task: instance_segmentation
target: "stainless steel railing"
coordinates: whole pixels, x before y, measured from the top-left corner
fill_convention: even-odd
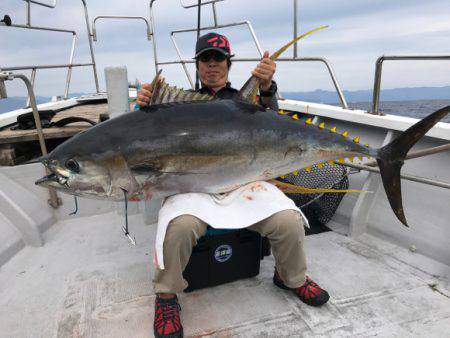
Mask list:
[[[118,19],[137,20],[141,20],[145,22],[147,30],[147,39],[151,41],[152,33],[148,20],[144,17],[140,16],[98,16],[93,20],[92,29],[92,33],[91,35],[93,39],[93,41],[97,41],[97,37],[96,22],[100,19]]]
[[[91,63],[82,63],[74,64],[73,62],[75,49],[77,38],[77,34],[75,31],[51,27],[33,26],[31,24],[31,3],[50,8],[55,8],[56,6],[57,0],[53,0],[52,4],[34,0],[22,0],[26,2],[27,10],[27,22],[25,25],[0,22],[0,26],[24,29],[47,31],[72,34],[72,40],[69,61],[67,64],[50,65],[36,65],[12,67],[2,67],[4,71],[27,70],[31,70],[31,85],[34,86],[35,79],[37,70],[40,69],[63,68],[67,68],[67,72],[64,93],[64,98],[67,99],[69,94],[70,85],[72,73],[72,68],[78,67],[93,66],[94,78],[96,87],[96,91],[99,92],[99,86],[97,73],[91,38],[87,5],[85,0],[81,0],[84,8],[85,17],[91,55]],[[26,106],[29,106],[31,98],[28,97]]]
[[[412,60],[450,60],[450,55],[389,55],[383,55],[377,59],[376,64],[375,74],[374,81],[373,98],[372,103],[372,114],[381,115],[379,111],[379,105],[381,85],[382,68],[384,61],[389,61]]]
[[[195,61],[191,59],[184,59],[176,42],[175,34],[198,31],[196,28],[190,29],[176,30],[171,32],[171,38],[178,57],[178,61],[158,61],[157,48],[155,33],[155,26],[154,21],[153,6],[156,0],[151,0],[149,5],[150,11],[150,22],[152,26],[155,67],[157,73],[160,65],[181,64],[188,80],[192,88],[194,88],[194,82],[185,64],[194,63]],[[294,57],[290,58],[281,58],[277,61],[288,62],[320,62],[325,64],[343,108],[349,108],[346,100],[333,69],[329,61],[320,57],[297,57],[297,43],[294,46]],[[218,24],[217,14],[215,4],[225,0],[213,0],[211,1],[204,2],[200,5],[202,6],[210,4],[212,8],[214,21],[214,25],[206,27],[202,27],[201,30],[210,30],[244,25],[248,27],[256,46],[257,50],[262,58],[263,51],[250,22],[246,21],[234,23],[222,24]],[[294,0],[294,39],[297,35],[297,0]],[[256,62],[261,59],[256,58],[234,58],[233,62]],[[180,1],[184,8],[189,8],[198,7],[198,4],[187,5],[181,0]]]
[[[0,73],[0,83],[6,81],[11,81],[15,79],[21,79],[25,83],[28,94],[30,101],[37,132],[42,155],[47,155],[47,149],[41,123],[34,92],[33,87],[29,79],[25,75],[21,74],[15,74],[10,72],[2,71]],[[52,207],[57,208],[60,204],[56,192],[53,188],[48,188],[50,196],[49,203]]]

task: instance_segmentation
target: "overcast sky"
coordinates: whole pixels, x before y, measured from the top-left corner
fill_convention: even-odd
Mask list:
[[[322,56],[330,61],[343,88],[347,90],[369,89],[373,87],[375,61],[381,54],[450,54],[450,0],[299,0],[299,29],[301,33],[323,24],[331,26],[327,30],[316,33],[301,42],[298,53],[302,56]],[[101,85],[104,89],[103,70],[106,66],[127,65],[130,80],[150,81],[155,74],[152,42],[146,39],[144,22],[138,21],[125,21],[112,20],[97,22],[98,41],[94,45]],[[226,0],[216,5],[219,24],[250,20],[263,49],[274,51],[291,39],[293,34],[293,0]],[[53,64],[68,63],[71,35],[0,27],[0,67],[36,64]],[[450,61],[437,61],[431,62],[409,61],[405,62],[386,62],[383,68],[382,88],[433,86],[450,85]],[[75,55],[75,62],[89,62],[90,58],[81,0],[59,0],[55,10],[32,5],[32,24],[70,29],[79,32]],[[165,61],[177,59],[175,50],[170,40],[170,30],[196,27],[196,9],[182,9],[179,0],[157,0],[154,6],[155,20],[159,59]],[[317,89],[332,90],[333,86],[322,63],[278,63],[276,79],[282,91],[308,91]],[[97,15],[121,15],[149,17],[149,0],[87,0],[91,22]],[[245,26],[217,30],[230,38],[233,53],[240,57],[258,57],[250,32]],[[65,70],[46,70],[38,72],[36,80],[37,95],[48,96],[64,93]],[[70,92],[91,92],[95,89],[91,69],[74,68]],[[10,15],[14,23],[25,24],[25,2],[21,0],[0,0],[0,16]],[[181,65],[163,66],[163,73],[169,83],[185,87],[189,85]],[[233,64],[230,79],[235,87],[240,87],[248,77],[254,64]],[[176,36],[184,57],[193,57],[196,34],[184,33]],[[24,96],[24,87],[17,82],[7,84],[9,96]],[[213,24],[211,6],[203,6],[203,26]],[[292,48],[285,55],[292,56]],[[183,0],[192,4],[194,0]]]

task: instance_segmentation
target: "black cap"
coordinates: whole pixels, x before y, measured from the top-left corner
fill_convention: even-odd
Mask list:
[[[206,51],[211,50],[215,50],[222,53],[228,57],[232,57],[230,45],[228,39],[224,36],[217,33],[212,32],[199,37],[196,44],[196,52],[195,57],[197,58],[201,54]]]

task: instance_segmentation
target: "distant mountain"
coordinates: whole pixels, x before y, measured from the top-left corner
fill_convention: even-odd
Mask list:
[[[387,89],[381,91],[380,101],[401,101],[424,100],[435,100],[450,99],[450,86],[446,86],[444,87],[427,87],[405,88]],[[310,92],[282,92],[283,98],[307,101],[329,103],[339,103],[339,97],[335,91],[326,91],[318,89]],[[344,91],[344,96],[348,102],[368,102],[372,101],[372,90],[358,90],[356,91]]]

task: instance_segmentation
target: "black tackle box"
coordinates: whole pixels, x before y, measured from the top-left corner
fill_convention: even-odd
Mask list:
[[[207,287],[214,286],[234,281],[239,279],[253,277],[259,274],[260,266],[260,261],[265,256],[270,254],[270,248],[267,238],[263,238],[256,232],[244,229],[230,231],[225,233],[210,235],[206,235],[200,238],[194,247],[188,264],[183,274],[189,285],[184,291],[188,292]]]

